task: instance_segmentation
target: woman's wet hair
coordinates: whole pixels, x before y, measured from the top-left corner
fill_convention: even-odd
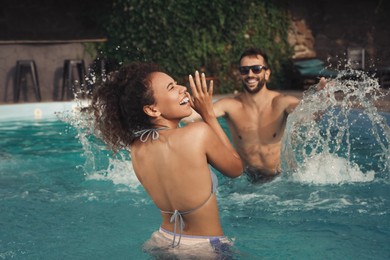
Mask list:
[[[96,88],[93,94],[92,102],[92,106],[94,114],[94,123],[95,129],[102,138],[114,152],[124,148],[128,148],[135,138],[134,132],[144,129],[152,128],[153,126],[151,119],[143,110],[143,106],[154,104],[155,101],[149,78],[151,73],[161,71],[157,64],[150,63],[133,63],[124,65],[117,71],[111,73],[106,81]]]

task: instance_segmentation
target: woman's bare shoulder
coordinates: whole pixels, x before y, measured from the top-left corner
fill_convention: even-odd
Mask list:
[[[209,125],[203,121],[199,121],[191,123],[190,123],[183,127],[183,137],[185,136],[188,140],[192,142],[196,140],[198,142],[202,140],[206,140],[210,137],[213,136],[213,131]]]
[[[184,131],[189,133],[196,134],[201,134],[205,131],[211,130],[211,128],[203,121],[197,121],[188,124],[184,127],[183,128]]]

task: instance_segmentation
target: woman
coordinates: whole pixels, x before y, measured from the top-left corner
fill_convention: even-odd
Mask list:
[[[113,151],[128,149],[131,154],[131,159],[136,176],[161,213],[162,221],[160,228],[145,245],[149,250],[164,248],[171,252],[182,253],[188,248],[203,248],[202,252],[209,253],[230,243],[223,235],[219,217],[216,196],[216,178],[209,168],[209,164],[228,177],[235,178],[242,174],[242,163],[217,120],[212,109],[212,98],[213,84],[208,88],[204,74],[195,73],[195,77],[189,76],[192,98],[185,87],[177,84],[171,77],[152,64],[130,64],[122,67],[118,72],[111,76],[109,81],[95,91],[92,103],[94,111],[96,128],[101,132],[103,139]],[[180,128],[179,121],[192,113],[191,107],[202,116],[203,122],[192,123]]]

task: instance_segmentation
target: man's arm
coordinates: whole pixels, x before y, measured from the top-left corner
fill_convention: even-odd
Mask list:
[[[227,112],[226,113],[227,109],[226,107],[228,106],[230,98],[227,97],[223,98],[222,98],[214,102],[213,105],[214,112],[217,118],[223,116],[225,116]]]
[[[300,101],[299,99],[294,96],[285,96],[282,102],[286,105],[285,110],[286,113],[289,114],[297,107]]]
[[[182,122],[186,124],[193,122],[200,121],[202,120],[202,117],[193,109],[192,108],[192,112],[190,116],[184,118],[179,122]]]
[[[218,117],[224,116],[226,113],[224,109],[225,105],[226,98],[221,98],[213,103],[213,108],[215,116]],[[186,123],[198,121],[202,120],[202,118],[199,113],[198,113],[193,109],[192,108],[192,113],[191,115],[187,117],[182,119],[181,122]]]
[[[285,112],[288,114],[290,114],[298,105],[300,101],[299,99],[293,96],[286,96],[288,95],[281,97],[281,102],[278,102],[285,105]],[[321,77],[319,82],[315,88],[316,91],[319,91],[325,88],[326,84],[326,79],[323,77]]]

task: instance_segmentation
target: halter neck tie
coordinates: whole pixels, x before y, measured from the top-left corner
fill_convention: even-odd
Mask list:
[[[168,127],[160,127],[158,128],[154,128],[141,130],[134,133],[138,138],[138,136],[140,137],[140,141],[145,143],[145,142],[149,141],[148,140],[150,136],[153,142],[154,141],[158,139],[160,135],[159,135],[158,131],[161,130],[166,130],[170,128]]]

